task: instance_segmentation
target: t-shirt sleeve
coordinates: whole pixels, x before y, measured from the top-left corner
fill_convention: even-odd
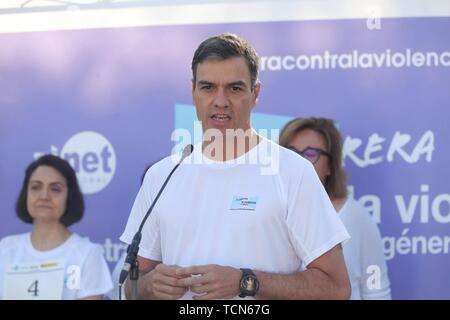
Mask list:
[[[151,167],[145,176],[144,181],[136,197],[133,205],[124,231],[120,238],[120,240],[130,245],[135,234],[138,230],[141,223],[154,198],[152,191],[156,179],[152,174],[152,169]],[[153,211],[148,218],[142,230],[142,235],[138,255],[145,258],[157,261],[162,261],[160,241],[159,222],[156,214]]]
[[[305,268],[313,261],[334,247],[350,238],[345,227],[339,218],[329,198],[312,165],[309,163],[304,163],[302,172],[300,177],[296,174],[292,175],[289,181],[289,188],[287,196],[287,224],[290,238],[297,253],[302,261],[302,267]]]
[[[104,258],[102,248],[98,245],[94,245],[91,250],[90,249],[83,265],[81,272],[81,278],[80,289],[77,294],[77,299],[85,298],[91,296],[107,294],[113,287],[113,286],[109,269]]]

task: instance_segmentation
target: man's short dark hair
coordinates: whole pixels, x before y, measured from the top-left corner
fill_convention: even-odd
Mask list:
[[[16,203],[16,212],[19,218],[26,223],[33,223],[33,219],[29,212],[27,207],[28,185],[31,176],[36,169],[41,166],[47,166],[52,168],[59,172],[66,180],[68,191],[66,203],[66,208],[64,213],[60,220],[63,225],[67,227],[81,220],[84,212],[84,203],[83,196],[80,190],[75,172],[67,161],[59,157],[52,155],[44,155],[31,163],[27,168],[20,193]]]
[[[211,37],[201,43],[195,52],[192,62],[192,68],[194,85],[196,81],[196,73],[198,64],[208,59],[216,59],[223,60],[235,57],[242,57],[246,60],[251,76],[251,89],[254,89],[258,80],[258,76],[260,61],[258,54],[250,43],[246,40],[234,34],[228,33],[224,33],[219,35]]]

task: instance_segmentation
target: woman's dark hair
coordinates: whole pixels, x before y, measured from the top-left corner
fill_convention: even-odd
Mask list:
[[[296,134],[305,129],[310,129],[321,135],[325,140],[327,151],[330,155],[329,160],[330,170],[330,174],[325,181],[324,186],[328,194],[332,197],[340,198],[347,196],[346,175],[342,165],[342,151],[343,147],[342,138],[337,128],[336,128],[334,120],[325,118],[313,118],[297,118],[288,122],[281,131],[279,139],[279,144],[284,147],[289,147],[289,144]]]
[[[81,220],[84,212],[84,203],[83,196],[80,190],[75,172],[67,161],[59,157],[52,155],[44,155],[31,163],[27,168],[20,193],[16,203],[16,213],[19,218],[26,223],[33,223],[33,219],[29,212],[27,207],[28,185],[31,176],[36,169],[41,166],[47,166],[52,168],[59,172],[66,180],[68,191],[66,203],[66,208],[64,213],[60,220],[63,225],[67,227]]]

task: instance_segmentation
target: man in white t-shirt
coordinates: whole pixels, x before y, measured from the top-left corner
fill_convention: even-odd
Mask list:
[[[251,45],[237,35],[224,34],[206,39],[196,51],[192,63],[193,78],[192,93],[198,117],[202,124],[203,142],[195,146],[193,153],[186,158],[172,176],[143,229],[138,259],[141,274],[138,285],[138,297],[145,299],[229,299],[239,297],[266,299],[347,299],[350,295],[350,286],[340,244],[349,238],[311,164],[293,152],[277,145],[257,134],[251,127],[250,114],[258,99],[260,88],[258,78],[259,58]],[[148,209],[175,163],[172,157],[167,157],[151,167],[137,196],[121,240],[130,243]],[[128,280],[126,291],[129,297]]]

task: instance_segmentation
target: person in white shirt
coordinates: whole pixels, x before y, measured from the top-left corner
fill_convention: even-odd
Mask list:
[[[0,299],[101,299],[112,287],[111,277],[100,245],[93,244],[89,240],[71,232],[68,227],[82,219],[84,208],[84,201],[77,180],[75,172],[68,162],[56,156],[50,155],[44,155],[30,164],[26,170],[24,181],[16,205],[17,216],[23,221],[32,224],[32,231],[24,234],[7,236],[0,241]]]
[[[297,118],[287,123],[280,133],[279,141],[282,146],[289,148],[296,152],[313,163],[314,167],[324,186],[335,208],[352,238],[343,245],[344,256],[352,287],[351,299],[391,299],[390,286],[386,262],[384,257],[382,241],[379,229],[366,208],[347,195],[346,176],[342,166],[342,138],[333,121],[325,118]],[[381,279],[374,279],[378,274]]]
[[[175,171],[144,226],[138,256],[141,275],[138,282],[138,299],[228,299],[240,297],[266,299],[346,299],[350,297],[350,286],[340,244],[349,238],[347,231],[338,217],[311,164],[294,153],[258,135],[252,128],[250,122],[251,111],[257,102],[261,86],[258,80],[259,58],[254,49],[247,41],[235,35],[227,33],[212,37],[202,42],[195,52],[192,64],[192,94],[198,117],[202,124],[203,140]],[[175,163],[173,157],[167,157],[151,167],[136,198],[121,240],[130,244],[145,214]],[[130,296],[130,281],[126,281],[126,295]]]

